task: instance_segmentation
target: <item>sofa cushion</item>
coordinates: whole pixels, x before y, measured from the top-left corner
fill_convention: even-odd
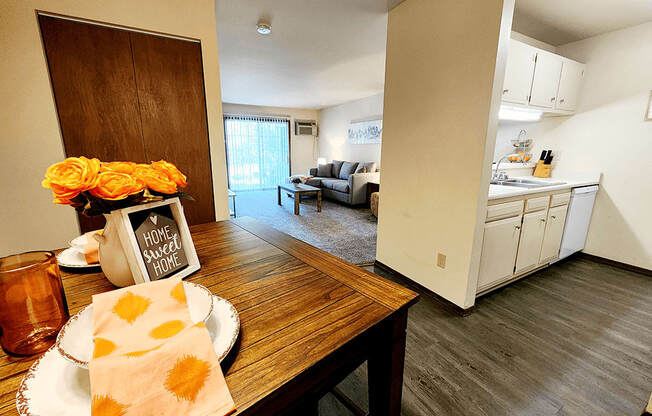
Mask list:
[[[366,162],[364,163],[359,163],[355,171],[355,173],[372,173],[376,171],[376,162]]]
[[[341,169],[339,173],[339,178],[344,180],[348,180],[349,176],[354,173],[358,165],[358,162],[343,162]]]
[[[322,180],[328,178],[318,177],[313,177],[311,178],[306,180],[305,184],[311,186],[317,187],[321,187],[322,185]]]
[[[331,177],[336,178],[338,178],[340,173],[341,168],[344,162],[342,161],[337,160],[333,160],[332,163],[333,169],[332,167],[332,172]]]
[[[348,181],[340,179],[324,179],[320,182],[322,182],[322,187],[327,189],[331,189],[337,191],[345,193],[349,193],[349,188]]]
[[[327,163],[329,164],[319,165],[317,168],[317,176],[320,177],[333,177],[332,174],[333,164],[331,163]]]

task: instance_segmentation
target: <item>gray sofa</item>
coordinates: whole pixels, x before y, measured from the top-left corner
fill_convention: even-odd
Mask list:
[[[368,182],[373,181],[379,181],[380,175],[375,162],[370,162],[364,163],[340,161],[334,160],[333,162],[313,168],[309,169],[309,175],[314,177],[307,180],[305,184],[321,188],[323,196],[331,199],[351,205],[358,205],[366,203],[366,198],[367,194],[366,187]]]

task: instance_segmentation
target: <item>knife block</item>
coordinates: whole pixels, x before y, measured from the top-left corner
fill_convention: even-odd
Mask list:
[[[544,178],[548,178],[550,177],[551,165],[545,165],[543,160],[539,160],[536,165],[533,175],[535,177]]]

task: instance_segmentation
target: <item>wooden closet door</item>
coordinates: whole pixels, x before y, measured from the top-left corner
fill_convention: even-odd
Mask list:
[[[215,221],[213,192],[202,61],[201,43],[132,32],[130,33],[146,156],[149,161],[164,159],[173,163],[188,176],[188,186],[184,191],[192,196],[196,201],[183,201],[184,211],[190,225]]]
[[[138,98],[128,31],[40,15],[39,19],[66,155],[70,157],[79,156],[96,157],[103,161],[126,160],[146,162],[138,104]],[[79,216],[82,232],[103,227],[105,218]]]
[[[199,43],[40,15],[39,19],[63,138],[66,155],[96,157],[104,161],[120,160],[142,162],[164,159],[176,164],[188,177],[188,187],[184,190],[197,200],[183,202],[187,219],[191,225],[215,220],[201,49]],[[82,232],[103,227],[103,217],[87,217],[79,215]]]

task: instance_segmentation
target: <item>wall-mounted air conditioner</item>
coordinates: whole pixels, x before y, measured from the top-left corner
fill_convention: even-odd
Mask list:
[[[318,136],[318,128],[315,120],[295,120],[295,135],[301,135]]]

